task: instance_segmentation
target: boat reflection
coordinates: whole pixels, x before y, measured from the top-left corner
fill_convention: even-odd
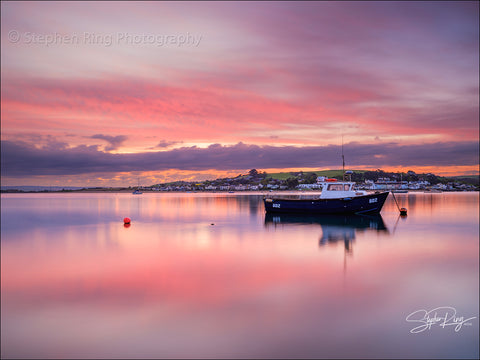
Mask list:
[[[267,214],[265,216],[265,226],[290,225],[320,225],[322,229],[322,233],[319,239],[319,246],[322,247],[328,244],[332,244],[344,241],[346,253],[352,252],[352,244],[356,237],[357,232],[372,231],[388,235],[389,231],[384,222],[381,214],[369,215],[312,215],[290,214]]]

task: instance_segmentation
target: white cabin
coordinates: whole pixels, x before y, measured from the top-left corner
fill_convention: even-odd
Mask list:
[[[329,179],[330,181],[321,182],[322,190],[320,195],[320,199],[328,199],[345,198],[363,196],[369,194],[365,191],[357,190],[354,189],[355,182],[333,181],[333,179]]]

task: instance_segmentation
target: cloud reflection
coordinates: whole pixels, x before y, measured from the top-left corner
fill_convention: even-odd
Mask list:
[[[23,229],[2,230],[2,357],[127,358],[191,357],[252,358],[354,358],[358,356],[390,358],[396,354],[406,357],[473,356],[478,350],[478,324],[457,336],[444,332],[433,333],[427,338],[413,338],[404,317],[425,303],[441,301],[472,317],[478,301],[478,194],[421,194],[399,196],[399,201],[409,200],[409,217],[399,223],[395,231],[389,229],[398,216],[393,202],[386,202],[381,217],[315,217],[301,220],[282,216],[274,221],[263,214],[260,197],[193,194],[160,195],[142,198],[109,195],[111,202],[98,195],[86,198],[85,203],[71,194],[55,197],[55,206],[48,207],[51,198],[38,195],[6,196],[11,200],[26,200],[9,204],[17,216],[31,213],[29,208],[55,215],[58,208],[71,215],[78,214],[79,204],[83,212],[112,213],[127,206],[139,210],[130,228],[125,229],[122,222],[66,223],[55,227],[24,224]],[[343,271],[344,249],[334,245],[350,239],[355,235],[355,253],[349,258],[348,271]],[[106,239],[114,240],[116,247],[100,247]],[[5,201],[2,196],[2,223]],[[326,244],[318,246],[324,237]]]

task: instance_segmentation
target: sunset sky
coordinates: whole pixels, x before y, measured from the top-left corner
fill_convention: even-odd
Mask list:
[[[1,157],[2,185],[136,186],[176,180],[203,180],[246,173],[251,168],[274,173],[291,169],[315,170],[341,168],[342,134],[347,169],[411,170],[446,175],[479,174],[479,2],[417,2],[285,2],[214,2],[1,2]]]

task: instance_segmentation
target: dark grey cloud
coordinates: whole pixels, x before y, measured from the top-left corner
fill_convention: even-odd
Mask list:
[[[167,148],[174,145],[181,143],[183,142],[181,141],[167,141],[163,139],[153,148]]]
[[[207,148],[187,147],[164,151],[129,154],[114,154],[98,150],[97,146],[78,146],[73,148],[59,147],[50,147],[38,148],[27,143],[7,141],[1,141],[1,166],[2,176],[56,175],[72,175],[102,172],[158,171],[170,169],[193,170],[197,171],[211,169],[224,170],[299,167],[326,167],[337,168],[341,166],[341,146],[335,145],[298,147],[290,146],[262,146],[240,143],[230,146],[214,144]],[[389,166],[430,166],[479,165],[479,142],[438,142],[437,143],[418,145],[405,145],[394,143],[372,144],[349,143],[344,145],[344,150],[347,168],[354,168],[358,166],[384,167]]]
[[[118,148],[128,137],[124,135],[113,136],[100,134],[96,134],[92,136],[91,137],[91,138],[96,139],[101,139],[106,141],[110,144],[105,147],[105,151],[109,151],[118,149]]]

